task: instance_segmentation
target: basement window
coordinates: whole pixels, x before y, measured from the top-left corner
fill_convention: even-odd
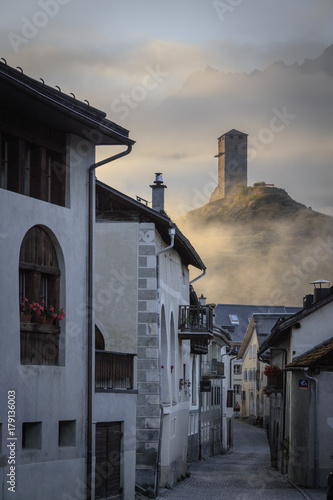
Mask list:
[[[58,443],[60,447],[72,447],[76,445],[76,422],[75,420],[71,420],[69,421],[59,421],[59,439]]]
[[[24,422],[22,425],[22,449],[41,449],[42,445],[42,422]]]

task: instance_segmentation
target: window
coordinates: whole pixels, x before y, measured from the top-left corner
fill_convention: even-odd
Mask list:
[[[60,447],[65,447],[72,446],[72,447],[76,445],[76,423],[75,419],[70,421],[59,421],[59,424],[58,443]]]
[[[250,346],[249,351],[249,359],[252,359],[252,346]]]
[[[234,391],[232,390],[227,390],[227,405],[226,403],[227,408],[233,408]]]
[[[234,374],[241,374],[242,372],[242,365],[240,364],[234,364]]]
[[[5,189],[31,197],[56,204],[61,206],[65,206],[66,202],[65,196],[66,192],[66,178],[65,149],[62,153],[45,148],[33,143],[5,133],[0,133],[1,138],[0,145],[0,188]]]
[[[243,375],[244,381],[247,381],[247,371],[245,368],[244,373],[244,377]]]
[[[113,389],[124,389],[126,390],[133,389],[134,380],[133,375],[134,355],[132,354],[112,353],[114,352],[105,351],[105,343],[103,335],[95,324],[95,389],[100,392],[100,391]]]
[[[20,300],[25,297],[30,301],[40,302],[45,301],[45,305],[52,305],[56,308],[59,308],[59,292],[60,272],[55,248],[51,239],[47,232],[39,226],[35,226],[28,231],[23,240],[20,253]]]
[[[26,297],[29,303],[36,302],[40,304],[44,301],[46,306],[52,306],[57,310],[60,306],[60,271],[56,251],[51,238],[45,230],[39,226],[35,226],[26,233],[21,246],[19,266],[19,284],[20,302]],[[38,323],[35,317],[30,324],[21,324],[21,364],[48,365],[59,365],[59,336],[60,330],[59,325],[43,325]]]
[[[254,344],[253,349],[253,358],[256,358],[256,347]]]
[[[231,324],[235,325],[239,324],[239,319],[237,315],[235,314],[230,314],[229,317]]]
[[[42,422],[27,422],[22,424],[22,449],[41,449],[42,445]]]
[[[234,393],[235,395],[239,395],[241,392],[241,385],[237,384],[235,384],[234,387]]]

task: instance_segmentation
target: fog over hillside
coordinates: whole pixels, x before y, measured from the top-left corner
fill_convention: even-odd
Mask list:
[[[227,198],[208,203],[177,220],[177,224],[195,247],[207,267],[207,275],[194,285],[198,293],[204,292],[210,302],[223,303],[263,304],[301,306],[303,297],[307,294],[312,293],[313,287],[310,282],[319,279],[333,280],[333,217],[316,212],[292,199],[283,189],[263,187],[249,187],[236,190]]]

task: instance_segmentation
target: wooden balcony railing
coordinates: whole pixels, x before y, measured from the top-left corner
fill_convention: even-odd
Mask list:
[[[100,390],[115,389],[124,389],[126,390],[133,389],[133,362],[134,354],[129,354],[115,353],[102,350],[95,350],[95,388]]]
[[[179,337],[183,339],[197,339],[195,338],[208,339],[213,338],[213,310],[211,306],[189,305],[179,306],[179,319],[178,323],[179,333]]]

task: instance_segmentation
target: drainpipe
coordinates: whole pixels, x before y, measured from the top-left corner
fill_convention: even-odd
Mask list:
[[[202,273],[201,275],[200,273],[200,275],[189,282],[190,285],[196,281],[204,277],[206,273],[206,268],[205,268]]]
[[[158,360],[159,364],[159,401],[161,414],[160,417],[160,425],[158,445],[158,452],[156,473],[155,480],[155,493],[157,497],[159,494],[161,471],[161,453],[162,443],[163,421],[162,389],[162,371],[161,367],[162,357],[161,334],[161,310],[160,287],[160,265],[159,256],[163,253],[173,248],[176,231],[175,227],[169,228],[169,233],[171,240],[170,245],[157,252],[156,257],[156,267],[157,289],[158,315],[158,326],[159,348],[159,356]]]
[[[95,169],[129,154],[132,149],[132,144],[128,144],[126,150],[101,161],[90,166],[89,171],[89,211],[88,234],[88,358],[87,362],[88,372],[88,395],[87,404],[88,408],[87,425],[87,499],[91,499],[92,481],[92,410],[93,388],[93,376],[92,372],[93,362],[93,322],[94,296],[93,283],[94,275],[93,271],[94,257],[94,233],[95,211]]]
[[[319,394],[318,379],[315,378],[309,375],[306,370],[302,370],[304,371],[304,375],[309,379],[315,382],[315,397],[314,402],[315,410],[314,408],[315,413],[314,418],[315,440],[314,446],[315,448],[315,455],[314,460],[315,464],[315,489],[319,488],[319,450],[318,427],[318,404]]]

